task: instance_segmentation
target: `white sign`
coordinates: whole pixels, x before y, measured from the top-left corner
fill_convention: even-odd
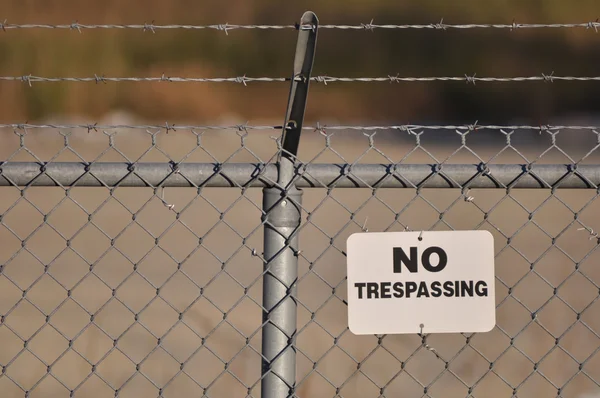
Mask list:
[[[348,320],[350,331],[357,335],[374,334],[488,332],[494,328],[496,322],[495,300],[494,245],[492,233],[482,230],[472,231],[444,231],[365,233],[355,233],[347,239]]]

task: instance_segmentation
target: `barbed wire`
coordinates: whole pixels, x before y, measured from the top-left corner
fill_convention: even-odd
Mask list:
[[[5,20],[0,25],[0,29],[4,31],[12,29],[57,29],[74,30],[81,33],[83,29],[129,29],[155,32],[159,30],[171,30],[175,29],[192,30],[213,30],[224,31],[227,35],[230,30],[242,29],[249,30],[272,30],[295,29],[312,29],[313,25],[305,25],[293,24],[285,25],[253,24],[243,25],[226,23],[222,24],[201,25],[185,24],[172,24],[160,25],[153,22],[140,24],[81,24],[77,22],[69,24],[12,24]],[[430,29],[437,30],[460,29],[506,29],[510,30],[525,29],[573,29],[577,28],[592,29],[597,33],[600,26],[599,20],[581,23],[556,23],[552,24],[534,23],[518,23],[514,21],[509,24],[445,24],[442,19],[439,23],[419,24],[374,24],[372,19],[370,23],[361,23],[356,25],[336,24],[327,24],[319,25],[319,29],[356,30],[372,31],[376,29],[398,30],[403,29]]]
[[[418,124],[369,126],[363,125],[322,125],[318,122],[313,126],[302,126],[303,130],[319,131],[334,130],[362,130],[366,131],[381,130],[398,130],[402,131],[421,130],[468,130],[472,131],[481,130],[522,130],[545,131],[570,130],[599,130],[600,126],[584,125],[480,125],[476,122],[472,124],[454,125],[416,125]],[[178,130],[234,130],[238,131],[253,130],[282,130],[284,126],[270,125],[251,125],[247,124],[233,125],[176,125],[167,123],[163,125],[101,125],[97,123],[85,124],[44,124],[12,123],[0,124],[0,128],[6,128],[18,130],[35,129],[85,129],[89,131],[93,131],[120,129],[145,130],[153,129]]]
[[[251,82],[283,82],[290,81],[295,78],[287,77],[250,77],[244,76],[220,78],[176,77],[171,77],[163,75],[159,77],[110,77],[94,75],[93,77],[47,77],[28,75],[22,76],[0,76],[0,81],[24,82],[30,85],[37,82],[93,82],[97,84],[111,82],[166,82],[227,83],[237,83],[246,85]],[[557,76],[553,73],[536,76],[506,77],[477,77],[476,75],[452,76],[424,77],[404,77],[387,75],[387,77],[335,77],[322,75],[310,77],[310,80],[317,83],[322,83],[326,85],[333,82],[387,82],[391,83],[408,82],[458,81],[462,81],[474,84],[478,82],[515,82],[538,81],[550,82],[559,81],[600,81],[600,76]],[[302,79],[300,76],[294,79]]]

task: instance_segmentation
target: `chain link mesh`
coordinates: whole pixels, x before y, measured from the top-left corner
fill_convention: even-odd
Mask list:
[[[304,190],[297,285],[298,327],[292,343],[296,350],[297,384],[294,396],[352,397],[405,396],[446,397],[496,397],[533,396],[591,397],[600,394],[600,323],[598,253],[600,219],[598,190],[553,188],[529,189],[405,188],[336,188],[336,181]],[[232,188],[149,186],[145,187],[109,186],[100,187],[15,185],[6,174],[0,174],[0,387],[5,397],[243,397],[260,397],[263,252],[262,190],[240,186]],[[495,237],[496,258],[497,326],[487,334],[355,336],[347,328],[345,247],[347,237],[357,231],[449,230],[454,229],[488,229]],[[399,176],[405,163],[442,165],[469,164],[477,178],[477,164],[546,164],[593,165],[598,163],[599,129],[571,127],[557,129],[420,127],[404,129],[319,128],[303,133],[299,159],[304,164],[337,163],[354,179],[353,164],[395,164]],[[274,163],[279,147],[273,128],[211,130],[155,128],[112,128],[3,126],[2,167],[19,162],[40,162],[40,173],[27,176],[33,181],[44,173],[44,165],[59,162],[126,162],[133,167],[142,162],[203,163]],[[301,166],[298,174],[306,176],[307,169]]]

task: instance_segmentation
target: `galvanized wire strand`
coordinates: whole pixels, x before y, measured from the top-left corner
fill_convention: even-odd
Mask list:
[[[30,84],[34,82],[93,82],[97,83],[116,82],[202,82],[222,83],[227,82],[240,83],[245,85],[249,82],[281,82],[290,81],[290,78],[257,77],[253,78],[243,76],[239,77],[217,78],[174,77],[170,77],[163,75],[159,77],[108,77],[95,75],[92,77],[47,77],[27,75],[23,76],[1,76],[0,81],[18,81]]]
[[[81,24],[77,22],[69,24],[14,24],[4,20],[0,25],[0,30],[23,29],[55,29],[72,30],[80,32],[85,29],[125,29],[149,31],[154,33],[158,30],[171,30],[175,29],[190,30],[214,30],[223,31],[227,34],[231,30],[243,29],[248,30],[266,30],[305,29],[311,29],[312,25],[289,24],[285,25],[257,24],[249,24],[245,25],[228,23],[222,24],[199,25],[191,24],[170,24],[160,25],[153,22],[140,24]],[[514,21],[509,24],[445,24],[442,19],[439,23],[419,24],[374,24],[372,19],[370,23],[362,23],[354,25],[342,24],[327,24],[319,25],[319,29],[348,30],[359,30],[372,31],[376,29],[396,30],[417,29],[447,30],[452,29],[462,30],[469,29],[507,29],[512,31],[519,29],[593,29],[596,33],[600,25],[599,20],[581,23],[555,23],[551,24],[537,23],[518,23]]]
[[[599,130],[600,126],[590,125],[481,125],[476,122],[472,124],[454,125],[419,125],[415,124],[395,125],[322,125],[317,122],[315,126],[302,126],[303,130],[317,131],[336,130],[352,130],[365,131],[388,130],[410,131],[415,130],[468,130],[472,131],[481,130],[523,130],[546,131],[573,130]],[[236,131],[255,130],[281,130],[284,126],[242,124],[238,125],[177,125],[168,123],[161,125],[101,125],[96,123],[84,124],[46,124],[12,123],[0,124],[0,128],[5,128],[17,130],[38,129],[86,129],[90,131],[121,129],[144,130],[159,130],[163,129],[167,131],[184,130],[232,130]]]
[[[171,77],[163,75],[159,77],[108,77],[96,75],[85,77],[52,77],[34,76],[30,74],[21,76],[0,76],[0,81],[24,82],[30,85],[36,82],[92,82],[96,83],[119,82],[163,82],[228,83],[237,83],[246,85],[251,82],[284,82],[291,81],[292,77],[249,77],[245,76],[208,78],[194,77]],[[542,74],[538,76],[504,77],[477,77],[476,74],[460,76],[402,77],[389,75],[385,77],[337,77],[321,75],[311,77],[310,81],[326,84],[336,82],[387,82],[391,83],[408,82],[461,81],[474,84],[478,82],[515,82],[538,81],[550,82],[559,81],[600,81],[600,76],[557,76],[552,73],[548,74]]]

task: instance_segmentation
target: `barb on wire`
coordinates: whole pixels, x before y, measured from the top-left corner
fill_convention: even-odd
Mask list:
[[[96,83],[117,82],[163,82],[228,83],[236,83],[246,85],[251,82],[286,82],[292,79],[288,77],[249,77],[245,76],[208,78],[194,77],[168,77],[163,74],[159,77],[108,77],[95,75],[88,77],[51,77],[35,76],[31,75],[21,76],[0,76],[0,81],[7,81],[24,82],[30,85],[34,82],[92,82]],[[386,82],[393,83],[406,82],[461,81],[474,84],[478,82],[516,82],[539,81],[547,82],[562,81],[600,81],[600,76],[557,76],[553,73],[536,76],[506,77],[477,77],[476,74],[471,75],[457,76],[407,77],[393,76],[389,75],[385,77],[348,77],[314,76],[309,80],[327,85],[333,82]]]
[[[255,24],[239,25],[226,23],[222,24],[201,25],[187,24],[168,24],[162,25],[153,23],[133,24],[81,24],[77,22],[69,24],[14,24],[4,20],[0,25],[0,29],[5,31],[9,29],[59,29],[72,30],[80,32],[84,29],[123,29],[149,31],[155,34],[157,30],[171,30],[175,29],[190,30],[214,30],[223,31],[227,35],[229,31],[242,29],[247,30],[283,30],[287,29],[294,30],[305,28],[305,25],[293,24],[282,25],[274,24]],[[372,19],[370,23],[361,23],[356,25],[338,24],[329,24],[319,25],[319,29],[353,30],[372,31],[376,29],[394,30],[413,29],[427,29],[445,31],[451,29],[463,30],[468,29],[507,29],[513,31],[519,29],[593,29],[596,33],[600,25],[598,20],[580,23],[555,23],[551,24],[535,23],[485,24],[452,24],[444,23],[442,19],[439,23],[419,24],[374,24]]]

